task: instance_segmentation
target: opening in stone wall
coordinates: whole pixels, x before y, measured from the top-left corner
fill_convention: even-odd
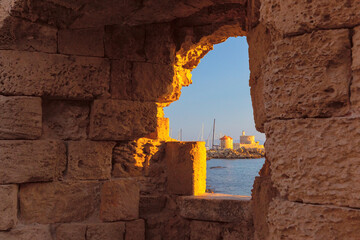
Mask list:
[[[207,149],[207,192],[250,196],[254,180],[265,161],[264,156],[265,151],[263,146],[266,136],[255,129],[250,93],[249,80],[249,68],[248,45],[245,37],[236,37],[215,45],[213,50],[208,53],[201,61],[197,68],[192,71],[192,84],[187,88],[183,88],[180,99],[164,109],[166,117],[170,118],[170,137],[180,141],[205,141]],[[214,118],[215,120],[215,132],[214,129]]]

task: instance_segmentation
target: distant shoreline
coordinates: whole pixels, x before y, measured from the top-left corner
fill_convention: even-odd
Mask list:
[[[255,159],[264,158],[265,156],[265,150],[262,148],[245,148],[243,147],[235,150],[231,149],[207,150],[207,160],[214,159]]]

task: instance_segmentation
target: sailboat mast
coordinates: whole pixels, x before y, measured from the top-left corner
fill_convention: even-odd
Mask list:
[[[214,120],[213,127],[213,131],[212,144],[212,150],[214,147],[214,141],[215,127],[215,117]]]

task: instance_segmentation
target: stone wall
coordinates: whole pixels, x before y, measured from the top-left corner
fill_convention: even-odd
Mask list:
[[[360,77],[360,4],[355,0],[342,3],[338,1],[223,0],[179,1],[116,1],[15,0],[0,2],[0,179],[0,239],[76,240],[149,239],[319,239],[359,239],[358,225],[360,220],[358,177],[359,155],[357,151]],[[164,118],[162,108],[179,99],[182,87],[191,84],[191,71],[215,44],[225,41],[229,36],[248,36],[251,71],[250,82],[256,127],[267,134],[267,160],[254,185],[252,202],[235,199],[190,197],[203,191],[202,155],[195,155],[193,149],[203,149],[198,143],[169,142],[168,119]]]

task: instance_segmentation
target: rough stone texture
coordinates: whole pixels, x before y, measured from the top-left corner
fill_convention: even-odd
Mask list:
[[[145,224],[144,220],[140,219],[135,221],[126,222],[126,229],[125,240],[145,240]]]
[[[126,140],[144,137],[156,130],[158,105],[156,103],[144,102],[136,102],[117,100],[95,100],[91,110],[90,123],[90,138],[96,140]]]
[[[12,141],[0,140],[0,184],[9,183],[20,183],[29,182],[48,181],[55,180],[61,177],[66,168],[66,150],[64,142],[54,141],[48,141],[42,140],[32,141],[14,140]]]
[[[133,64],[133,81],[134,99],[147,101],[166,102],[168,97],[172,94],[176,86],[176,84],[173,79],[174,79],[174,68],[170,65],[155,64],[149,63],[143,63],[139,62]]]
[[[179,197],[178,202],[180,210],[180,215],[185,218],[191,219],[208,221],[227,222],[252,222],[252,213],[251,209],[250,198],[241,196],[233,195],[211,194],[204,194],[199,196],[191,196]]]
[[[108,61],[100,58],[82,57],[74,57],[62,55],[30,52],[0,50],[0,64],[2,67],[0,73],[0,94],[11,95],[22,95],[45,96],[79,99],[89,99],[100,96],[105,96],[109,95],[108,91],[110,78],[110,65]]]
[[[105,31],[105,41],[104,39],[105,47],[105,55],[111,59],[123,59],[131,61],[145,61],[145,52],[144,48],[145,34],[145,26],[131,27],[123,25],[114,25],[112,26],[106,26]]]
[[[359,238],[360,211],[356,209],[345,208],[330,206],[313,205],[297,203],[280,200],[279,199],[272,202],[269,209],[268,219],[269,223],[270,233],[269,239],[329,239],[333,240],[338,239],[344,239],[355,240]]]
[[[159,196],[151,196],[143,195],[145,196],[140,196],[139,211],[139,216],[142,218],[144,218],[152,214],[155,214],[160,212],[164,209],[166,205],[167,199],[166,197],[161,195]]]
[[[353,45],[352,48],[352,70],[360,70],[360,26],[359,26],[355,28],[354,29],[354,34],[352,40]]]
[[[360,111],[360,70],[358,70],[353,72],[353,76],[352,83],[350,88],[351,94],[351,99],[350,97],[352,111],[359,115]]]
[[[104,57],[104,43],[103,45],[104,37],[104,28],[88,28],[86,29],[72,29],[60,30],[58,34],[59,52],[63,54],[68,54],[89,56],[93,56]]]
[[[68,177],[75,179],[87,180],[96,179],[108,179],[111,177],[112,161],[112,154],[115,143],[113,142],[105,142],[83,141],[72,141],[68,143]]]
[[[190,240],[205,240],[203,239],[210,240],[215,240],[222,239],[221,236],[221,231],[222,231],[220,223],[212,222],[211,222],[191,221],[190,228],[191,229]]]
[[[266,64],[267,57],[268,53],[271,49],[271,38],[268,30],[261,24],[254,28],[248,33],[247,38],[249,45],[249,58],[250,72],[250,80],[252,103],[254,115],[255,126],[258,131],[264,132],[264,124],[266,121],[266,115],[264,97],[264,85],[265,85],[263,73],[264,64]]]
[[[128,100],[133,100],[132,74],[132,63],[122,60],[112,60],[111,70],[111,97],[115,99]]]
[[[77,224],[71,223],[73,224],[62,224],[57,227],[55,231],[56,240],[86,240],[85,238],[87,226],[86,224]]]
[[[206,155],[205,142],[166,142],[166,152],[165,156],[167,172],[167,188],[168,192],[172,194],[189,195],[196,195],[204,193],[206,188]]]
[[[174,33],[172,28],[170,24],[152,24],[146,26],[146,31],[145,50],[146,58],[148,62],[162,64],[171,64],[175,62],[175,45],[173,37]]]
[[[335,118],[333,119],[306,119],[282,121],[274,121],[265,125],[267,137],[266,145],[267,153],[267,157],[271,163],[272,178],[274,185],[280,192],[281,196],[286,197],[291,201],[299,201],[317,204],[333,204],[341,206],[360,207],[360,187],[358,183],[360,180],[359,176],[360,168],[360,152],[358,148],[354,147],[360,145],[360,130],[358,126],[359,118]],[[337,138],[334,136],[342,136]]]
[[[14,17],[10,17],[5,20],[0,30],[0,49],[13,49],[27,51],[37,51],[51,53],[56,53],[57,49],[57,30],[48,26],[44,25],[37,24],[25,21]]]
[[[306,1],[280,0],[266,0],[262,2],[260,11],[261,17],[260,21],[264,22],[277,30],[282,34],[287,35],[294,35],[318,29],[326,29],[343,28],[358,25],[360,22],[360,17],[358,13],[360,10],[360,2],[356,0],[342,1],[343,2],[326,0]]]
[[[279,40],[275,42],[273,48],[268,57],[269,61],[265,66],[263,74],[265,78],[264,96],[266,112],[269,118],[289,118],[341,116],[346,114],[349,109],[348,103],[349,95],[349,85],[351,77],[351,57],[349,35],[349,30],[330,30],[328,31],[320,31],[296,37]]]
[[[0,188],[0,200],[1,198],[0,205],[0,230],[7,230],[14,227],[17,222],[17,197],[18,189],[17,185],[1,185]]]
[[[42,117],[41,98],[31,97],[12,97],[0,96],[0,107],[1,111],[0,118],[0,139],[36,139],[40,137],[42,133]]]
[[[31,226],[19,226],[7,232],[4,232],[0,231],[0,239],[5,240],[52,240],[52,238],[49,226],[45,225],[33,225]]]
[[[96,212],[99,208],[100,198],[99,194],[100,190],[100,183],[96,182],[54,182],[50,183],[43,183],[27,184],[20,187],[20,216],[21,220],[27,223],[50,223],[65,222],[82,221],[88,218]]]
[[[113,154],[113,164],[112,177],[130,177],[149,176],[152,170],[157,166],[159,161],[162,156],[163,148],[158,141],[145,138],[141,138],[134,141],[118,143],[114,149]],[[160,177],[158,173],[156,177]]]
[[[101,195],[100,218],[104,221],[132,220],[139,218],[139,202],[140,200],[138,183],[134,180],[130,179],[113,180],[115,181],[105,182],[101,191]]]
[[[87,129],[89,125],[89,121],[90,103],[85,101],[70,101],[48,100],[43,100],[43,138],[50,138],[68,140],[78,140],[87,138]]]
[[[116,222],[114,223],[108,223],[94,224],[90,224],[87,226],[86,239],[87,240],[124,240],[125,228],[125,223],[123,222]]]

